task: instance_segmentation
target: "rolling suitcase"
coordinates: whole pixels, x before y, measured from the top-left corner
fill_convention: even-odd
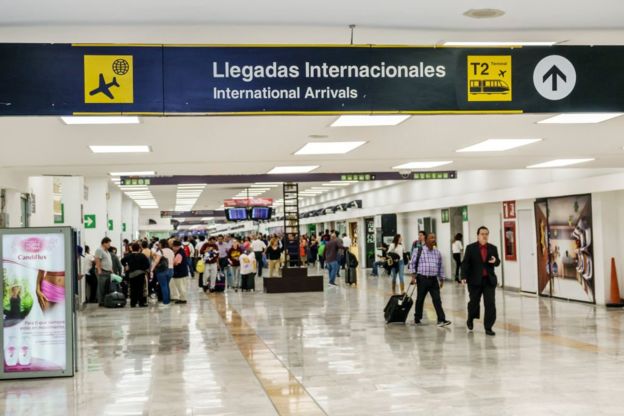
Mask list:
[[[415,284],[409,286],[413,287],[410,294],[410,289],[404,294],[391,296],[384,310],[384,315],[386,323],[405,323],[414,302],[412,296],[415,290],[416,286]]]
[[[357,271],[358,263],[357,258],[353,255],[347,252],[346,270],[345,277],[345,283],[350,285],[353,284],[357,284]]]
[[[215,284],[214,291],[217,292],[224,292],[225,290],[225,274],[221,271],[220,270],[217,274]]]
[[[104,306],[108,308],[121,308],[125,307],[126,303],[126,297],[121,291],[120,285],[109,278],[107,279],[106,286],[109,288],[106,293],[104,297]]]
[[[245,291],[254,290],[255,292],[255,273],[250,273],[252,274],[247,274],[242,276],[242,279],[241,290]]]

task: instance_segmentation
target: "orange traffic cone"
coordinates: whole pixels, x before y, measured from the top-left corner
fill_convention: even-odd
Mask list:
[[[605,306],[610,307],[624,307],[624,303],[621,298],[618,284],[618,280],[615,262],[615,258],[611,258],[611,279],[610,296],[609,303]]]

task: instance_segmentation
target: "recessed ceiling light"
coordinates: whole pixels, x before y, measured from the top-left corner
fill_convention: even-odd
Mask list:
[[[153,176],[157,173],[154,171],[140,171],[136,172],[113,172],[109,173],[111,177],[112,176]]]
[[[259,183],[258,183],[250,185],[250,188],[270,189],[278,187],[280,184]]]
[[[543,140],[538,138],[539,139],[489,139],[471,146],[470,146],[457,150],[457,152],[491,152],[504,151],[512,149],[534,143]]]
[[[140,124],[140,119],[136,116],[62,116],[61,119],[65,124],[70,125],[85,125],[89,124],[93,125],[98,124],[98,125],[105,124]]]
[[[539,124],[591,124],[598,123],[618,117],[624,114],[624,113],[564,113],[536,122]]]
[[[558,159],[545,162],[528,166],[526,168],[548,168],[563,167],[578,164],[589,162],[595,160],[594,158],[584,158],[582,159]]]
[[[477,19],[483,19],[494,18],[502,16],[506,13],[503,10],[491,8],[482,8],[480,9],[470,9],[463,13],[464,16]]]
[[[337,154],[345,154],[352,151],[366,143],[365,141],[341,141],[339,142],[310,142],[305,145],[294,154],[297,155],[314,155]]]
[[[441,43],[443,46],[452,47],[503,47],[526,46],[553,46],[559,42],[553,41],[446,41]]]
[[[453,163],[452,161],[422,161],[420,162],[411,162],[400,165],[395,166],[391,169],[428,169],[446,165]]]
[[[345,115],[341,116],[331,124],[331,127],[355,127],[378,126],[396,126],[409,118],[409,115]]]
[[[322,186],[328,186],[332,187],[339,186],[344,187],[352,185],[352,184],[356,182],[347,182],[337,181],[333,181],[327,184],[322,184]]]
[[[277,166],[268,172],[268,174],[282,174],[303,173],[307,173],[319,168],[319,165],[309,165],[307,166]]]
[[[150,146],[144,145],[127,145],[112,146],[102,145],[91,145],[89,147],[93,153],[147,153],[151,152]]]

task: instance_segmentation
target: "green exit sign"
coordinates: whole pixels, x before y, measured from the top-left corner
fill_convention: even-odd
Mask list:
[[[124,186],[142,186],[151,185],[151,179],[149,178],[126,178],[121,181],[121,185]]]
[[[340,180],[343,181],[374,181],[376,178],[374,174],[366,173],[356,173],[352,174],[342,174]]]
[[[417,172],[413,173],[413,180],[436,180],[453,179],[457,179],[457,171],[433,171],[431,172]]]

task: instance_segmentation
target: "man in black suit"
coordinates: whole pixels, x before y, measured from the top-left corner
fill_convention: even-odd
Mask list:
[[[478,228],[478,241],[467,246],[461,269],[462,282],[468,284],[470,300],[468,304],[468,314],[467,327],[471,332],[473,329],[473,320],[480,318],[480,303],[482,294],[484,299],[484,326],[487,335],[494,337],[495,333],[492,329],[496,319],[495,292],[498,283],[494,268],[500,265],[500,260],[496,246],[488,243],[489,231],[484,225]]]

